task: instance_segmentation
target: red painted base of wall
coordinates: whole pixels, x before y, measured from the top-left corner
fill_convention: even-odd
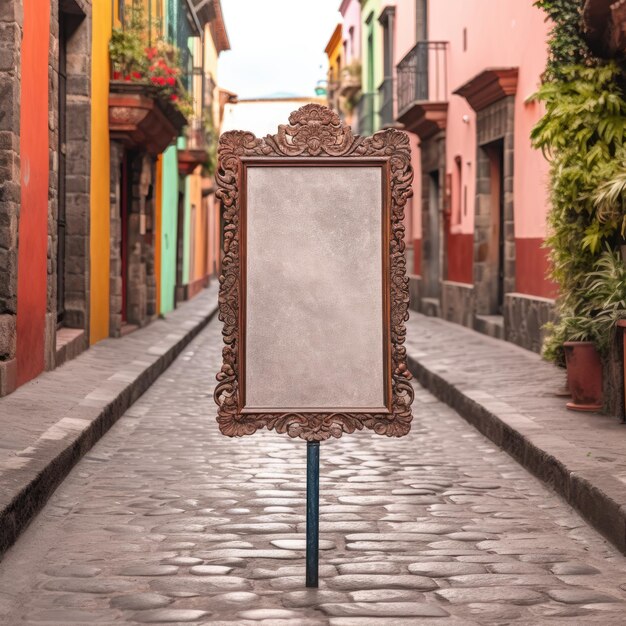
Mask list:
[[[21,106],[20,115],[21,203],[19,223],[18,273],[17,282],[17,335],[16,346],[17,368],[17,384],[22,384],[38,375],[44,368],[45,325],[47,289],[47,247],[49,166],[48,143],[48,61],[50,29],[50,15],[49,0],[23,0],[24,24],[21,52]]]
[[[473,284],[473,234],[455,234],[447,232],[447,254],[448,258],[447,275],[447,280],[462,283]]]
[[[414,239],[413,245],[414,255],[413,268],[408,268],[408,271],[416,275],[421,275],[421,266],[422,244],[421,239]]]
[[[542,247],[544,239],[538,238],[527,238],[525,239],[516,239],[516,292],[528,295],[554,299],[557,294],[557,286],[547,276],[549,269],[548,251]],[[448,265],[447,280],[457,282],[469,284],[473,284],[473,234],[457,234],[447,233],[447,261]],[[407,270],[421,276],[421,239],[414,239],[414,267]]]
[[[543,238],[530,238],[526,239],[516,239],[516,292],[548,298],[555,298],[557,294],[557,286],[547,276],[549,268],[548,251],[542,247]]]

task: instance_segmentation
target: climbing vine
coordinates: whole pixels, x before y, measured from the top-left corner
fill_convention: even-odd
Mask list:
[[[544,79],[550,81],[566,79],[563,69],[572,65],[587,65],[593,62],[593,58],[581,34],[581,16],[584,0],[536,0],[535,5],[546,13],[547,18],[554,24],[550,32],[549,45],[549,54]]]
[[[626,100],[620,86],[623,82],[624,69],[614,61],[605,62],[594,57],[582,37],[581,14],[583,0],[538,0],[535,4],[544,10],[553,23],[549,41],[549,57],[542,85],[535,97],[546,106],[546,113],[533,129],[531,137],[534,147],[541,149],[550,163],[550,194],[551,206],[548,216],[549,233],[546,240],[551,262],[551,278],[559,285],[559,297],[557,302],[558,322],[548,326],[548,335],[544,344],[544,356],[560,364],[563,360],[562,342],[581,340],[594,341],[601,350],[607,350],[610,343],[607,332],[613,322],[626,314],[621,306],[612,306],[609,314],[603,290],[596,285],[607,273],[598,273],[601,259],[614,258],[624,233],[624,185],[619,186],[626,164]],[[596,287],[589,290],[588,275],[595,275]],[[626,300],[625,292],[611,301],[618,304]]]

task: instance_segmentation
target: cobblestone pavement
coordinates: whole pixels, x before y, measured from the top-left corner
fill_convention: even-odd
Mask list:
[[[218,435],[210,389],[221,351],[219,324],[213,322],[77,466],[0,565],[0,623],[12,626],[139,623],[254,624],[438,624],[623,624],[626,605],[626,560],[566,505],[451,410],[418,387],[413,430],[409,437],[397,440],[361,433],[321,444],[321,589],[304,590],[305,443],[271,433],[235,440]]]

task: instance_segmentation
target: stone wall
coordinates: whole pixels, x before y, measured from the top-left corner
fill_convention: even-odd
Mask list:
[[[57,232],[59,173],[58,165],[59,157],[58,151],[59,145],[59,81],[58,77],[59,59],[59,0],[50,0],[50,30],[48,64],[48,112],[49,122],[48,143],[49,153],[48,192],[48,229],[47,252],[47,296],[44,353],[45,368],[49,370],[55,367],[55,353],[57,313],[57,253],[58,245]]]
[[[121,337],[123,296],[122,291],[123,287],[122,274],[121,242],[122,238],[122,227],[120,214],[121,208],[121,165],[123,157],[123,147],[116,142],[110,141],[110,296],[109,319],[109,333],[111,337]]]
[[[504,236],[505,240],[504,265],[504,293],[515,292],[515,254],[513,177],[514,173],[514,120],[515,100],[514,96],[508,96],[496,102],[477,113],[477,170],[474,239],[474,277],[476,310],[479,315],[497,314],[498,265],[498,250],[493,250],[493,227],[499,217],[493,215],[494,208],[491,196],[490,162],[485,146],[502,138],[504,146]]]
[[[441,131],[426,140],[420,142],[422,182],[421,186],[422,228],[422,257],[421,261],[422,297],[439,299],[441,291],[441,281],[446,275],[446,269],[445,238],[443,234],[444,219],[443,214],[443,198],[445,183],[445,132]],[[437,172],[440,191],[439,203],[437,207],[430,207],[431,173]],[[438,241],[434,241],[430,234],[436,230]],[[436,214],[438,220],[438,224],[430,224]],[[427,269],[432,265],[436,267],[432,270]]]
[[[474,313],[475,309],[474,294],[474,289],[473,285],[449,281],[442,282],[442,317],[447,320],[470,328],[474,327]]]
[[[91,134],[91,52],[92,29],[91,16],[91,0],[72,0],[83,14],[74,13],[67,42],[67,96],[66,171],[66,235],[65,258],[65,309],[64,326],[85,329],[85,336],[89,337],[89,250],[90,214]]]
[[[157,305],[154,244],[155,212],[154,192],[155,164],[154,158],[144,153],[126,152],[126,170],[129,177],[126,233],[126,281],[122,276],[122,222],[121,213],[122,191],[121,169],[124,158],[124,148],[115,142],[111,142],[111,176],[110,199],[111,213],[110,288],[110,334],[114,337],[121,337],[123,320],[123,289],[126,288],[125,318],[130,325],[144,326],[156,317]]]
[[[129,323],[144,326],[156,317],[156,283],[154,259],[154,194],[155,164],[154,159],[145,153],[134,155],[132,162],[132,199],[129,207],[128,224],[128,278],[127,301],[127,318]]]
[[[604,404],[603,409],[605,413],[623,418],[625,414],[625,409],[624,362],[624,352],[625,348],[624,343],[623,336],[626,329],[622,329],[618,328],[614,335],[607,355],[603,360],[603,392]]]
[[[21,0],[1,0],[0,5],[0,268],[0,362],[0,396],[5,395],[14,389],[16,384],[16,354],[17,268],[18,228],[20,205],[20,160],[19,151],[20,129],[20,49],[23,19],[23,9]]]
[[[91,0],[52,0],[51,7],[49,62],[49,150],[48,261],[47,302],[45,353],[46,368],[50,369],[64,361],[56,358],[56,338],[58,299],[59,244],[58,237],[59,184],[61,149],[65,157],[65,219],[64,270],[64,307],[63,326],[85,330],[80,346],[82,350],[88,347],[90,176],[91,147],[90,136],[91,30]],[[66,66],[66,120],[64,134],[59,127],[59,57],[62,38],[60,30],[62,24],[65,32]]]
[[[505,297],[504,320],[504,335],[506,340],[532,351],[540,353],[545,334],[543,327],[546,323],[554,321],[556,317],[553,300],[519,293],[507,293]]]

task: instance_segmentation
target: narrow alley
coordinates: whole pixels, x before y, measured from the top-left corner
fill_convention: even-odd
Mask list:
[[[238,439],[221,437],[215,424],[211,384],[221,353],[220,323],[214,320],[146,393],[80,462],[0,564],[0,622],[6,626],[144,623],[251,624],[425,624],[538,624],[549,618],[551,624],[622,624],[626,589],[626,560],[561,500],[451,410],[417,386],[412,432],[403,439],[388,439],[365,432],[321,444],[321,578],[319,590],[304,589],[305,442],[269,433]]]

